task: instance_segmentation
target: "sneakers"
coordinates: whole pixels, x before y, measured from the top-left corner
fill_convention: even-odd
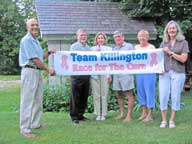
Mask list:
[[[98,122],[101,118],[101,116],[97,116],[96,119]]]
[[[160,125],[160,128],[166,128],[167,126],[167,122],[166,121],[162,121]],[[169,121],[169,128],[175,128],[176,126],[174,121]]]
[[[167,122],[166,121],[162,121],[160,125],[160,128],[166,128],[167,126]]]
[[[97,116],[96,119],[97,121],[102,120],[100,121],[106,120],[105,116]]]
[[[106,120],[105,116],[101,116],[100,119],[101,121]]]
[[[175,128],[176,126],[174,121],[169,121],[169,128]]]

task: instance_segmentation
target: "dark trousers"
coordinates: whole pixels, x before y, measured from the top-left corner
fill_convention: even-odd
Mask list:
[[[87,104],[87,100],[89,92],[89,90],[90,76],[72,76],[71,84],[72,88],[70,89],[72,89],[70,103],[70,115],[72,120],[79,120],[83,118],[83,115],[85,111]]]

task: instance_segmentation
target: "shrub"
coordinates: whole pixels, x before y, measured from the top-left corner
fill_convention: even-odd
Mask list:
[[[71,85],[69,79],[67,79],[64,85],[56,86],[53,87],[49,86],[45,86],[44,89],[44,95],[43,99],[44,99],[43,103],[44,111],[53,111],[57,112],[62,111],[69,111],[69,103],[71,92]],[[110,85],[109,89],[108,98],[108,111],[118,111],[119,109],[118,100],[117,102],[117,97],[116,93],[112,90],[112,86]],[[87,105],[87,110],[85,110],[89,113],[93,113],[94,109],[93,102],[93,97],[91,93],[91,88],[89,94]],[[133,111],[139,111],[141,110],[141,106],[138,104],[137,99],[136,92],[134,92],[134,97],[135,101],[134,102],[134,106]],[[154,107],[154,109],[159,110],[159,106],[158,89],[156,85],[155,109]],[[124,105],[126,111],[128,107],[127,98],[127,97],[125,95]]]
[[[57,86],[46,86],[45,85],[44,90],[43,105],[44,111],[57,111],[55,112],[63,111],[67,111],[69,110],[69,106],[70,90],[70,86],[69,82],[66,82],[65,85]]]

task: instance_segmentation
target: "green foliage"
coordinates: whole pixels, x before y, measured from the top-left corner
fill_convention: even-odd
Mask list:
[[[190,35],[191,37],[191,34],[190,34],[192,30],[191,28],[192,24],[192,15],[191,11],[192,1],[180,0],[171,1],[169,0],[160,0],[162,1],[156,0],[152,0],[154,1],[148,0],[141,0],[138,2],[139,1],[129,0],[122,0],[121,3],[121,5],[123,5],[122,9],[128,13],[130,17],[138,19],[142,19],[149,20],[147,19],[153,20],[157,27],[157,31],[160,36],[162,35],[162,28],[160,27],[164,27],[167,22],[168,21],[172,19],[177,21],[180,22],[183,31],[186,35]],[[134,3],[138,5],[138,6],[135,10],[134,6],[133,8],[127,7],[132,3]]]
[[[0,11],[0,34],[1,32],[0,39],[0,51],[1,55],[0,60],[0,73],[3,74],[10,74],[15,73],[17,72],[18,62],[17,64],[18,50],[18,42],[22,36],[23,33],[25,29],[24,30],[23,21],[23,17],[21,16],[20,15],[16,6],[15,3],[14,3],[10,0],[5,1],[1,0]]]
[[[88,98],[87,105],[87,111],[88,113],[92,113],[94,111],[93,100],[93,96],[91,94]]]
[[[69,109],[69,102],[71,93],[71,89],[70,80],[68,79],[67,78],[64,85],[51,87],[52,86],[45,86],[44,89],[44,99],[43,103],[44,111],[57,111],[55,112],[62,111],[68,111]],[[108,97],[108,109],[109,111],[113,110],[117,111],[119,108],[117,100],[116,95],[112,90],[112,89],[110,86]],[[88,97],[87,108],[87,112],[91,113],[94,111],[93,102],[93,96],[91,95]],[[125,107],[127,107],[127,103],[126,101]],[[90,89],[90,94],[91,94],[91,90]]]
[[[5,75],[7,76],[3,75],[0,75],[0,80],[8,81],[13,80],[20,80],[20,75]]]
[[[70,84],[68,79],[65,84],[66,85],[54,86],[45,86],[44,91],[43,101],[43,105],[44,111],[53,111],[57,112],[62,111],[68,111],[69,109],[70,90]]]
[[[0,0],[1,5],[0,6],[0,34],[1,32],[0,39],[0,54],[1,52],[0,61],[0,74],[17,74],[19,71],[18,60],[19,46],[19,42],[26,32],[25,24],[24,20],[25,20],[28,13],[24,12],[27,15],[22,15],[23,10],[26,9],[31,6],[31,3],[26,0],[14,1],[10,0]],[[26,7],[22,7],[21,2],[24,2],[25,1]],[[32,13],[32,12],[33,11],[29,12]]]
[[[192,140],[191,134],[192,132],[192,119],[191,115],[192,107],[192,100],[191,91],[183,93],[182,97],[182,101],[185,102],[185,107],[182,107],[181,111],[177,113],[176,118],[176,123],[177,127],[174,129],[165,128],[160,130],[159,125],[161,121],[161,115],[159,111],[154,111],[153,116],[154,120],[151,122],[142,122],[137,120],[141,112],[133,112],[133,119],[130,123],[126,123],[121,120],[114,120],[118,112],[110,112],[107,116],[107,121],[96,121],[94,114],[86,114],[86,116],[92,120],[89,122],[80,122],[79,126],[74,126],[71,122],[71,120],[68,113],[64,112],[57,113],[51,112],[43,113],[42,118],[41,124],[49,126],[45,129],[31,130],[38,135],[38,138],[32,139],[28,139],[21,136],[19,132],[19,115],[18,111],[15,107],[15,105],[19,106],[19,88],[18,88],[0,89],[0,122],[1,126],[0,133],[0,143],[3,144],[101,144],[99,143],[106,144],[158,144],[191,144]],[[168,118],[170,115],[170,111],[168,111]]]
[[[16,4],[19,9],[20,14],[26,18],[32,18],[36,17],[36,14],[34,13],[35,9],[34,4],[34,0],[15,0]]]
[[[71,92],[71,87],[69,79],[68,79],[65,81],[65,85],[50,87],[52,86],[46,86],[44,89],[44,99],[43,103],[44,111],[57,111],[55,112],[64,111],[68,111],[69,109],[69,103]],[[110,85],[108,96],[108,111],[118,111],[119,109],[119,107],[117,99],[117,94],[112,89],[112,85]],[[93,97],[91,93],[91,88],[90,90],[90,96],[88,97],[87,108],[87,112],[89,113],[93,113],[94,109],[93,102]],[[135,95],[134,110],[135,111],[140,111],[140,106],[137,102],[137,98]],[[127,98],[125,95],[124,100],[124,106],[127,110],[128,107]],[[158,103],[157,101],[157,105],[158,106]],[[157,107],[157,109],[159,108]]]

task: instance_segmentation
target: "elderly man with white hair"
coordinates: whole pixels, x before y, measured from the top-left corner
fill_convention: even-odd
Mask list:
[[[19,58],[19,64],[22,68],[21,73],[21,84],[20,105],[20,133],[25,137],[30,138],[34,138],[37,136],[36,135],[32,133],[31,129],[34,128],[41,128],[40,121],[42,113],[43,88],[43,80],[41,72],[41,70],[45,70],[49,75],[53,75],[55,74],[55,70],[51,68],[48,68],[43,62],[43,58],[48,58],[49,55],[55,52],[55,49],[51,49],[53,50],[43,53],[43,51],[37,38],[39,29],[37,20],[33,18],[27,21],[27,33],[22,39],[20,43]]]
[[[115,118],[117,119],[121,119],[125,118],[123,122],[127,122],[131,121],[132,117],[132,112],[134,101],[133,93],[134,85],[134,78],[132,74],[120,74],[116,75],[113,75],[113,90],[117,92],[118,97],[118,101],[120,109],[120,114]],[[124,35],[119,31],[115,31],[113,36],[116,46],[112,49],[115,51],[125,51],[132,50],[134,49],[132,44],[128,43],[124,41],[125,39]],[[124,106],[124,97],[125,95],[128,99],[128,112],[126,117],[125,117]]]

